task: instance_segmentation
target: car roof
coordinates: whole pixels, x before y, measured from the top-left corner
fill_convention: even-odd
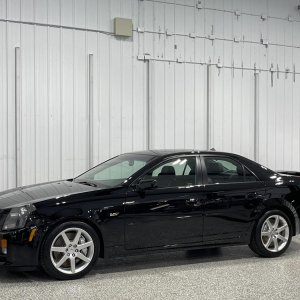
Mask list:
[[[154,150],[149,150],[139,151],[128,153],[126,154],[137,154],[154,156],[158,157],[163,156],[181,155],[192,154],[207,154],[222,155],[239,156],[239,155],[231,153],[218,151],[212,150],[204,150],[186,149],[152,149]]]

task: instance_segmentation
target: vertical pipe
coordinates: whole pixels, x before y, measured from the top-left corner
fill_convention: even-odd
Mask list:
[[[207,66],[207,87],[206,102],[207,115],[206,134],[206,144],[207,150],[209,150],[211,146],[210,143],[211,143],[210,138],[210,131],[211,133],[210,126],[210,115],[211,111],[210,107],[211,99],[211,77],[210,79],[211,73],[211,66],[209,63]]]
[[[93,54],[89,54],[88,59],[88,167],[91,168],[93,167],[93,78]]]
[[[254,75],[254,160],[257,161],[258,161],[259,157],[259,112],[258,108],[259,94],[259,73],[256,69]]]
[[[149,60],[145,60],[146,66],[146,82],[147,80],[146,89],[146,148],[148,151],[151,147],[151,73],[150,60],[148,59]]]
[[[22,128],[21,123],[22,125],[21,114],[21,56],[20,47],[15,47],[15,183],[16,187],[21,186],[22,182],[22,176],[21,178],[22,172],[21,168],[22,164],[21,149],[22,135],[21,130]]]

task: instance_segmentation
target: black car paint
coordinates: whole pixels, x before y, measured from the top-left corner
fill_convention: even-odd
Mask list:
[[[138,152],[139,155],[150,155],[154,158],[122,186],[108,189],[101,189],[81,184],[68,180],[30,186],[16,189],[0,193],[0,226],[11,207],[27,204],[35,204],[36,210],[29,219],[25,229],[6,232],[0,232],[0,237],[8,240],[8,255],[0,255],[0,260],[4,261],[8,266],[21,267],[33,267],[38,265],[40,250],[46,235],[58,224],[71,220],[81,220],[91,225],[97,231],[102,247],[101,257],[110,257],[138,253],[146,251],[181,248],[208,247],[212,245],[220,245],[249,244],[253,226],[263,212],[271,208],[280,208],[290,217],[293,225],[294,235],[299,233],[300,193],[299,188],[300,182],[298,177],[288,176],[283,176],[266,169],[250,160],[237,155],[219,152],[177,151],[150,151]],[[136,185],[141,175],[160,162],[175,157],[188,155],[197,156],[197,183],[194,187],[156,189],[141,191],[137,191]],[[204,155],[223,156],[233,158],[241,163],[257,176],[260,181],[231,184],[212,185],[207,183],[203,161]],[[29,236],[32,228],[37,228],[37,236],[29,243]]]

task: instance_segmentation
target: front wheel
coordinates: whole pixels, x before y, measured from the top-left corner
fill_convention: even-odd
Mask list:
[[[249,246],[254,252],[261,256],[266,257],[275,257],[279,256],[285,252],[289,246],[292,238],[292,229],[290,221],[288,217],[282,212],[278,210],[273,210],[264,214],[264,215],[258,222],[254,229],[252,238],[251,242]]]
[[[57,279],[64,280],[77,279],[88,273],[96,262],[99,256],[99,240],[95,231],[88,225],[82,222],[68,222],[60,225],[52,231],[50,233],[46,239],[41,251],[41,264],[46,273]]]

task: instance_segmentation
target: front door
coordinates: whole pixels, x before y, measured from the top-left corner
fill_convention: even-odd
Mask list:
[[[156,187],[142,191],[138,191],[133,187],[129,190],[125,205],[125,243],[126,249],[137,249],[157,247],[161,247],[170,248],[193,243],[199,243],[202,241],[203,227],[203,212],[198,198],[199,192],[203,187],[199,185],[198,167],[200,163],[197,156],[181,156],[166,160],[150,170],[139,179],[144,180],[156,180]]]

